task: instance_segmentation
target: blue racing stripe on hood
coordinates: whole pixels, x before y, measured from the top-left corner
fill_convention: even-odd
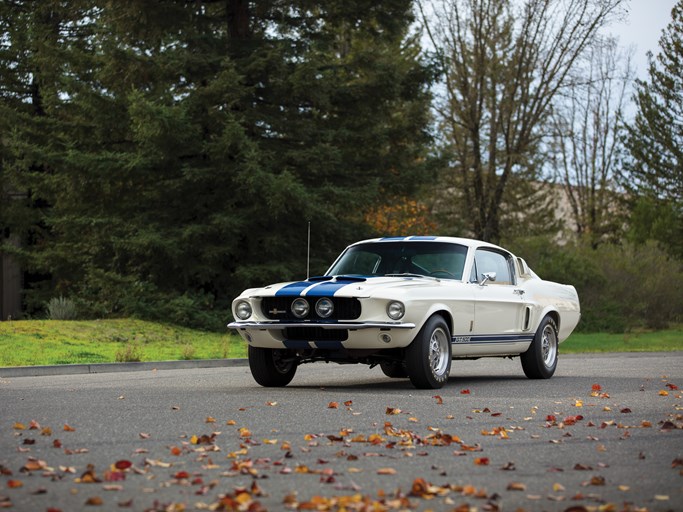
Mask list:
[[[342,288],[351,284],[359,282],[357,279],[344,280],[343,278],[334,281],[321,283],[310,289],[306,294],[306,296],[313,297],[329,297],[334,295],[338,291]]]
[[[275,296],[299,296],[303,290],[313,285],[313,283],[306,281],[299,282],[291,283],[278,290],[275,294]]]

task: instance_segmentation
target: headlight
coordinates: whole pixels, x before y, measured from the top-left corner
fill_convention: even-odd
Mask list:
[[[394,320],[400,320],[404,316],[405,312],[405,308],[402,302],[394,301],[388,304],[387,309],[387,313],[390,318]]]
[[[241,301],[236,304],[235,309],[235,313],[239,320],[247,320],[252,314],[252,308],[249,302],[245,301]]]
[[[309,304],[304,298],[298,298],[293,301],[291,306],[291,310],[295,317],[299,318],[303,318],[307,316],[310,308]]]
[[[333,314],[334,308],[333,302],[328,298],[322,298],[317,301],[315,308],[317,315],[322,318],[327,318]]]

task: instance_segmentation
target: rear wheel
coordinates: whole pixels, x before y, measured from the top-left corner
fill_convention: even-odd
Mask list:
[[[421,389],[434,389],[441,388],[447,382],[451,364],[451,337],[449,327],[441,316],[435,315],[427,321],[411,344],[407,347],[405,355],[405,364],[409,378],[415,387]]]
[[[541,323],[528,350],[521,355],[521,361],[524,372],[527,377],[533,379],[547,379],[553,376],[556,369],[558,357],[558,330],[556,322],[549,316],[545,316]]]
[[[248,351],[249,366],[253,377],[258,384],[265,387],[283,387],[290,383],[296,373],[297,367],[296,361],[291,357],[288,350],[279,349],[261,348],[249,346]]]

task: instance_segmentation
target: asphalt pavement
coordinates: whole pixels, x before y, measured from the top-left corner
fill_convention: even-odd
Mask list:
[[[454,361],[450,382],[441,390],[415,390],[406,379],[387,379],[379,369],[319,363],[301,367],[289,387],[264,389],[254,383],[244,361],[173,370],[161,365],[89,369],[83,373],[34,376],[0,373],[0,506],[15,510],[271,510],[457,510],[520,510],[537,511],[626,510],[683,511],[683,352],[562,356],[554,378],[535,382],[524,377],[518,360]]]

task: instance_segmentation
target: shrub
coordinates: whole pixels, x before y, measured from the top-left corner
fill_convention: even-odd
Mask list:
[[[77,308],[75,302],[62,296],[54,297],[48,301],[46,308],[47,309],[48,318],[52,320],[73,320],[77,318]]]
[[[137,343],[125,343],[127,344],[116,352],[115,357],[116,362],[141,362],[142,356],[141,349]]]
[[[604,244],[595,249],[580,245],[557,246],[544,240],[522,240],[511,244],[513,251],[527,260],[532,269],[545,279],[574,285],[578,292],[581,304],[582,318],[578,328],[582,332],[621,332],[640,327],[659,329],[683,320],[683,263],[672,258],[654,242],[639,244],[626,243],[618,245]]]

